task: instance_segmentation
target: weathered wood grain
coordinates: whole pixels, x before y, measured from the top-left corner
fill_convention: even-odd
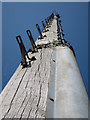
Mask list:
[[[48,88],[50,79],[50,75],[51,65],[53,53],[53,48],[41,48],[43,49],[39,49],[38,52],[31,54],[30,52],[29,55],[30,57],[35,56],[36,60],[31,62],[29,66],[26,68],[22,69],[21,65],[19,65],[19,66],[14,74],[2,92],[0,96],[2,99],[0,103],[0,109],[2,106],[2,113],[1,118],[20,118],[18,119],[25,118],[45,118],[46,116],[46,108],[48,92]],[[36,42],[37,46],[39,44],[44,44],[49,43],[56,39],[57,41],[57,23],[56,19],[54,19],[51,27],[50,27],[48,32],[44,33],[43,32],[43,36],[45,33],[47,37],[43,38],[45,39],[37,40]]]
[[[18,120],[20,120],[24,118],[27,118],[27,120],[30,118],[88,118],[88,97],[78,68],[73,51],[68,44],[58,44],[57,31],[57,21],[55,16],[54,19],[51,27],[50,27],[48,32],[42,33],[42,34],[47,36],[43,38],[45,39],[37,39],[36,44],[38,47],[38,52],[31,54],[30,52],[28,53],[30,58],[35,55],[36,60],[34,61],[28,62],[28,67],[22,69],[21,63],[14,74],[2,92],[0,96],[0,118],[10,118],[16,120],[13,118],[18,118]],[[47,44],[47,46],[44,45]]]

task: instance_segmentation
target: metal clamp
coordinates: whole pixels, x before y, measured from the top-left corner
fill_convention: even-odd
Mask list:
[[[49,28],[50,27],[48,23],[47,19],[45,19],[46,24],[46,28]]]
[[[36,26],[40,36],[39,39],[43,39],[43,36],[41,32],[40,28],[38,24],[36,24]]]
[[[26,31],[29,38],[30,39],[31,47],[32,52],[38,51],[37,50],[37,48],[33,38],[30,30],[28,30]]]
[[[57,12],[56,17],[59,18],[60,18],[60,16]]]
[[[43,20],[42,22],[43,28],[43,32],[46,32],[50,30],[46,29],[44,22]]]
[[[36,24],[36,26],[40,36],[38,39],[43,39],[43,38],[47,36],[45,35],[43,36],[41,32],[40,28],[38,24]]]
[[[27,66],[26,58],[25,56],[26,54],[26,50],[22,40],[20,35],[19,35],[17,36],[16,37],[16,38],[20,48],[22,60],[21,61],[21,66],[22,64],[24,68],[25,67]]]
[[[20,48],[22,60],[21,59],[21,64],[23,67],[23,68],[27,66],[26,56],[27,54],[27,58],[30,60],[31,60],[28,55],[22,40],[20,35],[16,36],[16,38]]]
[[[45,29],[45,26],[44,21],[42,21],[43,29]]]

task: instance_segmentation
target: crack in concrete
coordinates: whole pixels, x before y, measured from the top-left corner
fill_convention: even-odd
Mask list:
[[[16,91],[15,92],[15,93],[10,103],[9,109],[8,110],[4,116],[3,120],[4,120],[7,115],[8,114],[10,110],[14,99],[17,93],[22,81],[26,73],[27,69],[26,69],[20,81]]]
[[[27,120],[29,119],[30,114],[32,110],[32,108],[31,108],[28,115]]]
[[[23,105],[25,101],[27,96],[27,92],[26,91],[26,95],[24,99],[25,100],[23,100],[21,105],[17,112],[17,114],[18,114]],[[15,114],[13,117],[14,119]]]
[[[41,97],[41,91],[42,85],[41,83],[39,93],[39,97],[37,105],[37,108],[35,114],[38,114],[37,113],[37,112],[39,108],[38,109]],[[37,116],[38,115],[36,115],[36,116]],[[35,116],[35,118],[36,118],[36,117]]]
[[[8,94],[8,90],[2,101],[2,105],[4,101],[4,100]],[[16,75],[15,79],[16,80],[19,74],[20,74],[21,70],[20,71],[19,73],[18,71],[17,77]],[[12,85],[11,83],[9,90],[11,88],[15,81],[14,82],[12,82]]]
[[[28,103],[28,101],[24,108],[21,114],[20,120],[22,119],[22,116]],[[25,98],[23,103],[25,102],[26,98]],[[26,93],[26,97],[27,97],[27,91]],[[21,107],[22,107],[22,106],[21,105]],[[22,105],[23,105],[23,104],[22,104]]]

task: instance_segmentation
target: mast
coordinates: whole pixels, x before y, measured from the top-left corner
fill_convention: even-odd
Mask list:
[[[2,114],[0,114],[0,118],[17,118],[21,120],[23,118],[88,118],[88,98],[82,78],[80,74],[78,66],[75,57],[75,53],[72,46],[64,39],[64,35],[59,14],[54,14],[53,12],[50,16],[45,19],[46,23],[46,27],[43,19],[43,32],[41,32],[41,30],[38,24],[36,24],[36,26],[40,36],[38,38],[34,44],[34,42],[33,37],[29,29],[27,32],[28,36],[30,40],[31,46],[30,50],[27,52],[25,49],[24,43],[22,46],[23,41],[19,43],[21,47],[20,47],[22,59],[21,63],[14,74],[11,78],[6,86],[2,92],[0,96],[0,100],[2,98],[0,102],[0,110],[2,107]]]

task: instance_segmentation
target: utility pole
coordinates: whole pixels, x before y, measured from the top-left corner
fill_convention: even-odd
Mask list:
[[[62,22],[60,19],[60,15],[52,13],[49,17],[42,21],[43,28],[44,28],[42,33],[41,30],[38,24],[36,24],[36,26],[40,36],[38,38],[35,43],[31,34],[30,30],[26,30],[31,43],[31,47],[29,51],[27,52],[23,43],[19,34],[19,37],[21,41],[20,43],[18,39],[17,39],[20,47],[22,59],[21,63],[14,74],[11,78],[6,86],[2,92],[0,96],[0,108],[2,108],[2,113],[0,113],[0,118],[17,118],[20,120],[23,118],[77,118],[88,118],[88,98],[82,78],[80,74],[78,66],[75,57],[75,53],[72,46],[64,39],[64,35],[62,25],[61,26]],[[45,24],[44,22],[46,22],[46,26]]]

